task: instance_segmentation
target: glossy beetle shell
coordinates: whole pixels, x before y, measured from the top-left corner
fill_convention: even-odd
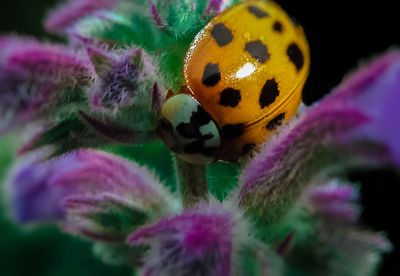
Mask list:
[[[258,1],[241,2],[213,18],[195,37],[186,55],[183,68],[183,73],[185,84],[192,95],[210,115],[220,131],[221,141],[221,147],[217,159],[229,161],[235,161],[241,156],[259,145],[283,122],[288,120],[295,114],[301,99],[301,92],[309,72],[310,61],[308,44],[301,26],[292,22],[288,15],[273,1]]]

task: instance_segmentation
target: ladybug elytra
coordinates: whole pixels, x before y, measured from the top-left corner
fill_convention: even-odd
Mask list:
[[[190,46],[185,58],[183,66],[184,89],[178,94],[168,99],[161,110],[162,117],[158,128],[161,138],[169,148],[181,158],[191,163],[204,164],[218,160],[233,162],[264,142],[282,122],[288,121],[296,112],[301,100],[301,93],[309,72],[310,58],[307,40],[301,26],[293,22],[285,12],[273,1],[251,0],[239,3],[213,18],[196,36]]]

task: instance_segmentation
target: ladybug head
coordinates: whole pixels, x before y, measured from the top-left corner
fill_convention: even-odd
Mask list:
[[[185,94],[178,94],[168,99],[164,104],[161,112],[162,116],[157,127],[157,134],[169,148],[185,161],[196,164],[206,164],[215,160],[220,148],[221,142],[218,128],[210,116],[192,96]]]

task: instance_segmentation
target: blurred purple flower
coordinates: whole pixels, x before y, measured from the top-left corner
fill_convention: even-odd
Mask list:
[[[341,137],[343,143],[356,143],[360,141],[368,141],[383,146],[387,151],[389,161],[399,168],[400,166],[400,123],[399,125],[400,111],[398,104],[400,101],[400,50],[392,50],[377,59],[371,64],[360,69],[349,77],[339,86],[334,90],[332,95],[327,104],[331,104],[337,101],[354,108],[371,118],[370,122]]]
[[[239,248],[249,235],[246,223],[241,215],[239,210],[229,210],[225,206],[218,203],[201,204],[191,209],[185,211],[180,215],[170,218],[164,218],[153,224],[144,226],[139,228],[128,237],[127,242],[130,246],[146,245],[150,245],[150,250],[145,260],[143,271],[143,275],[230,275],[234,267],[238,265],[237,261]]]
[[[4,36],[0,38],[1,53],[0,51],[0,65],[3,70],[29,75],[33,78],[53,83],[59,83],[88,84],[92,76],[88,64],[89,61],[85,53],[60,44],[43,43],[32,38],[12,36]]]
[[[48,111],[55,106],[56,100],[60,98],[64,89],[72,87],[76,85],[87,85],[92,77],[91,72],[86,55],[79,51],[60,45],[46,43],[42,43],[33,39],[10,36],[0,37],[0,116],[2,117],[0,121],[0,134],[23,123],[37,119],[44,111]]]
[[[311,187],[305,191],[305,195],[303,197],[304,203],[309,209],[313,213],[328,220],[333,220],[339,222],[354,222],[358,219],[360,212],[360,208],[355,201],[358,197],[358,192],[356,188],[344,185],[337,181],[332,181],[331,183]]]
[[[39,82],[31,79],[30,76],[20,72],[6,71],[0,68],[0,135],[16,127],[28,122],[37,117],[46,109],[50,107],[45,104],[53,98],[59,89],[57,85],[47,82]]]
[[[70,27],[76,22],[84,17],[92,14],[96,11],[105,9],[106,10],[112,9],[116,6],[119,1],[117,0],[68,0],[67,3],[61,4],[60,6],[50,13],[45,22],[45,27],[47,31],[60,34],[65,34],[66,30]]]
[[[68,219],[64,225],[66,230],[78,234],[82,234],[98,240],[111,241],[123,241],[128,233],[149,219],[160,216],[166,213],[173,213],[180,208],[174,199],[163,186],[146,169],[117,156],[103,152],[88,150],[82,150],[57,158],[43,162],[29,160],[16,168],[11,178],[12,200],[16,218],[22,222]]]

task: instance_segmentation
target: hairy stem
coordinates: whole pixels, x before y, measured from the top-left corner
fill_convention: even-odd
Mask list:
[[[185,209],[189,208],[193,206],[197,203],[201,201],[208,201],[208,187],[206,177],[206,169],[204,165],[197,165],[189,163],[181,159],[176,157],[176,174],[179,187],[181,195],[182,202]]]

